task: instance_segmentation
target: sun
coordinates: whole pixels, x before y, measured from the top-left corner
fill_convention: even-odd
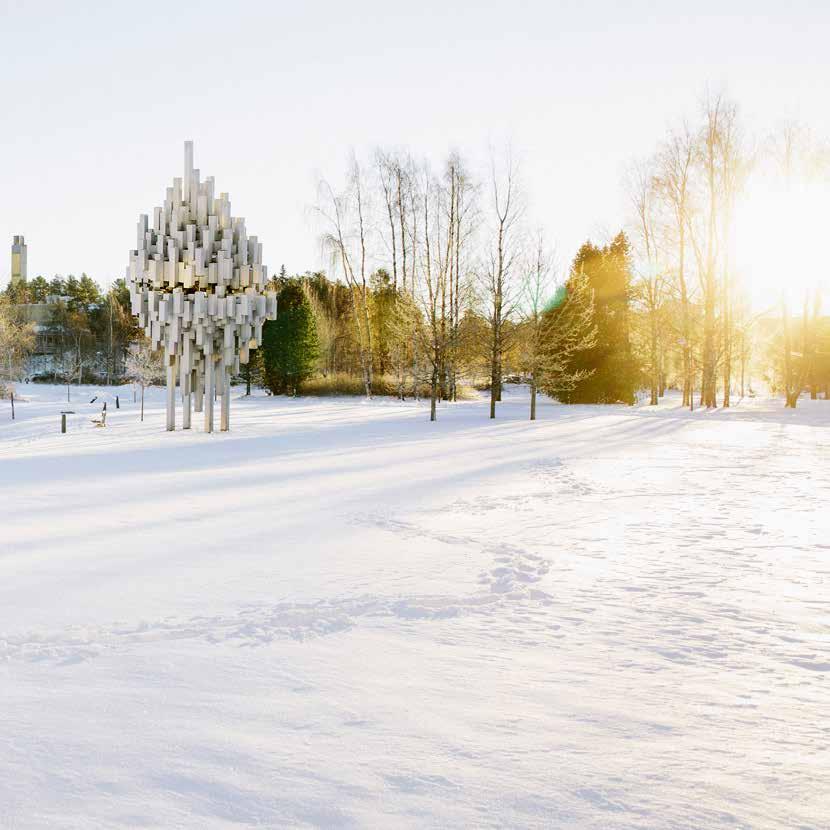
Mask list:
[[[806,292],[812,296],[818,289],[824,296],[824,306],[828,307],[830,283],[830,260],[827,256],[825,244],[830,223],[830,185],[825,181],[805,181],[791,182],[769,177],[751,182],[736,207],[733,245],[737,272],[755,308],[760,311],[779,307],[783,297],[793,305],[803,301]]]

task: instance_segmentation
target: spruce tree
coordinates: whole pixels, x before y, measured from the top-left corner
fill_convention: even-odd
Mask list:
[[[372,328],[372,341],[373,345],[375,370],[378,374],[383,375],[389,371],[391,362],[392,342],[394,338],[395,317],[397,293],[387,270],[380,268],[370,277],[370,286],[372,290],[370,310],[370,324]]]
[[[319,354],[319,344],[313,312],[300,281],[296,279],[283,279],[278,298],[278,312],[276,320],[265,322],[261,352],[262,368],[265,384],[273,394],[297,394],[305,380],[313,374]]]
[[[245,393],[248,397],[251,393],[252,386],[261,384],[262,380],[262,372],[261,368],[262,362],[262,349],[250,350],[248,363],[240,364],[239,376],[245,384],[246,389]]]
[[[571,269],[571,274],[584,274],[593,292],[594,301],[595,345],[574,356],[572,370],[585,376],[571,390],[561,393],[560,400],[569,403],[634,403],[638,374],[632,354],[630,339],[630,316],[629,312],[631,275],[629,243],[624,233],[620,232],[609,245],[600,248],[588,241],[580,247]]]

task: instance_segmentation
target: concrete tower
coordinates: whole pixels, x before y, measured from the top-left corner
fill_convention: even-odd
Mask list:
[[[27,248],[23,235],[14,235],[11,253],[11,286],[27,279]]]

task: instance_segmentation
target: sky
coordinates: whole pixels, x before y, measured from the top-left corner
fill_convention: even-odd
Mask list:
[[[318,179],[341,180],[350,151],[368,154],[377,146],[397,146],[436,162],[455,148],[483,167],[489,147],[510,143],[520,161],[529,217],[556,243],[560,258],[569,260],[586,236],[600,240],[625,224],[629,212],[621,183],[627,163],[650,153],[672,124],[696,117],[706,86],[734,97],[749,129],[761,133],[794,118],[830,139],[830,3],[804,0],[688,3],[597,0],[578,2],[423,2],[402,7],[373,0],[334,2],[57,3],[0,1],[0,101],[0,244],[7,252],[14,234],[26,235],[30,276],[86,272],[104,286],[124,273],[138,217],[160,203],[173,176],[181,175],[183,141],[194,139],[196,166],[230,194],[233,210],[264,243],[264,260],[273,271],[299,272],[324,266],[312,211]],[[10,256],[0,255],[0,287],[9,280]]]

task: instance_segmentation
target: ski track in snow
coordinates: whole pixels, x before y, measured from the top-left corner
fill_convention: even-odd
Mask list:
[[[641,409],[541,406],[541,422],[524,423],[524,401],[506,398],[500,423],[488,424],[478,403],[442,408],[437,426],[423,423],[424,409],[383,403],[258,400],[239,403],[231,436],[159,435],[160,411],[150,398],[150,423],[138,427],[122,409],[103,435],[78,418],[72,443],[53,437],[53,411],[15,426],[0,447],[17,466],[1,493],[6,542],[0,544],[1,587],[0,676],[7,695],[0,739],[0,827],[236,826],[405,827],[765,828],[830,827],[830,519],[830,411],[808,404],[795,414],[759,406],[716,414]],[[117,465],[129,466],[136,506],[119,498]],[[201,543],[168,545],[180,528]],[[141,456],[163,443],[177,455]],[[178,502],[158,495],[175,480]],[[125,729],[136,749],[118,738]]]

